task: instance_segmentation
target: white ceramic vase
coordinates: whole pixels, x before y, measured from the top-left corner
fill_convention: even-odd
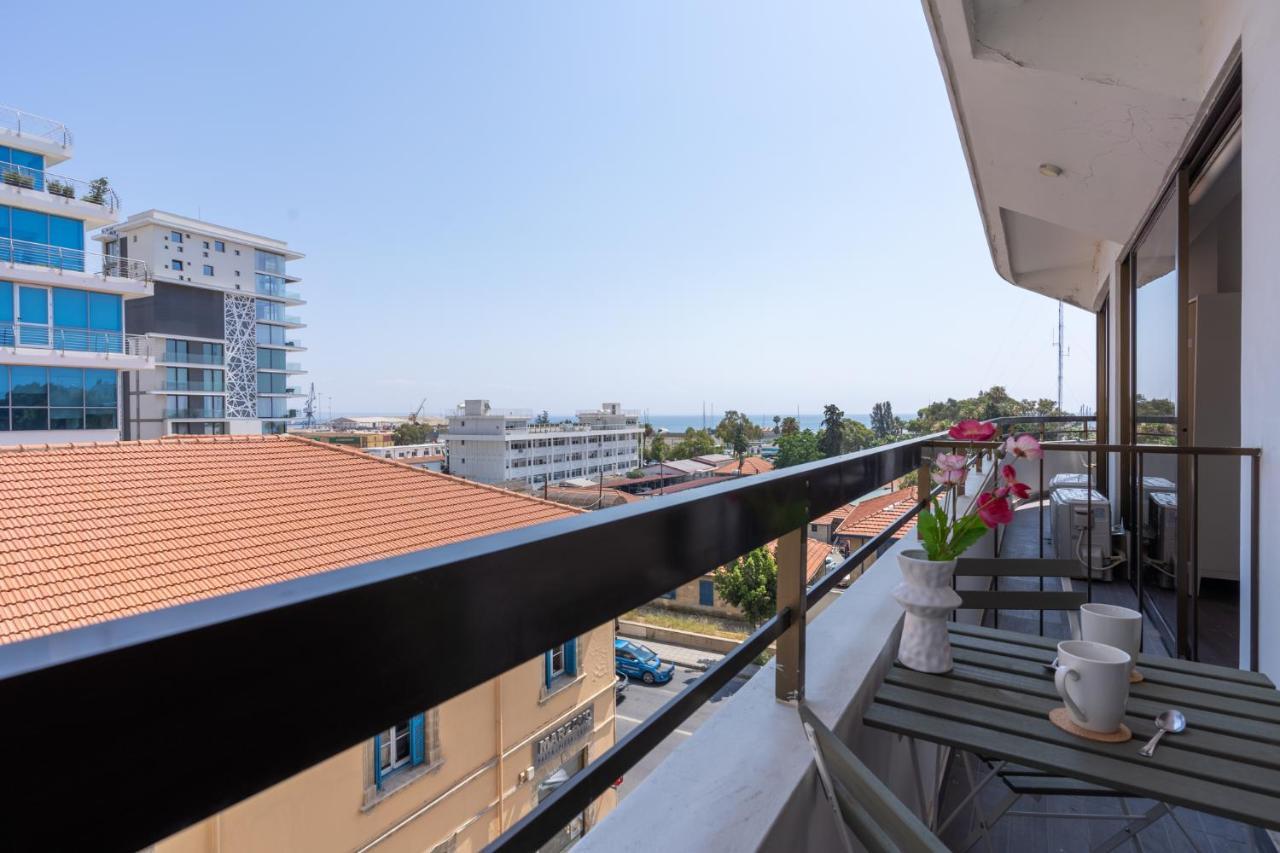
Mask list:
[[[894,588],[893,595],[906,611],[899,647],[898,659],[904,666],[917,671],[932,673],[944,673],[951,670],[953,662],[946,624],[947,616],[961,604],[961,598],[952,587],[952,579],[957,561],[930,561],[923,550],[913,549],[898,554],[903,580]]]

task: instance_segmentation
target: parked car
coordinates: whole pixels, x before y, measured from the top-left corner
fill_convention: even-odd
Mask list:
[[[631,679],[639,678],[647,684],[664,683],[670,681],[674,674],[674,664],[664,664],[658,655],[646,646],[619,638],[615,640],[615,664],[616,672]]]

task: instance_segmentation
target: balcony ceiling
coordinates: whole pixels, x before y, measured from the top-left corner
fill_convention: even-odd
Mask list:
[[[1197,0],[923,0],[956,119],[997,272],[1009,282],[1092,311],[1100,299],[1098,269],[1110,264],[1115,249],[1131,237],[1172,167],[1207,90],[1205,66],[1215,68],[1226,55],[1212,17]],[[1055,178],[1040,173],[1041,163],[1062,168]]]

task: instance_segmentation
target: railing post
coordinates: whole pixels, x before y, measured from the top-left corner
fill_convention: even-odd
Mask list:
[[[931,488],[930,484],[931,480],[931,472],[930,463],[927,459],[923,459],[917,471],[917,502],[921,504],[927,503],[930,497]]]
[[[806,611],[806,539],[807,523],[779,537],[776,552],[777,573],[776,594],[776,607],[779,614],[789,609],[791,614],[790,626],[777,638],[775,696],[781,702],[798,702],[804,699]]]

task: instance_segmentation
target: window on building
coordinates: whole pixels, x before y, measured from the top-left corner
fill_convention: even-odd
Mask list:
[[[117,429],[117,373],[113,370],[87,370],[76,368],[53,368],[18,366],[0,366],[0,431],[19,430],[46,430]]]
[[[699,604],[703,606],[714,606],[714,581],[704,579],[699,581]]]
[[[544,687],[549,690],[556,681],[566,677],[571,678],[577,676],[577,643],[576,639],[557,646],[544,654]]]
[[[214,251],[219,252],[225,252],[225,241],[215,240],[214,243]]]
[[[677,596],[677,590],[674,589],[662,595],[663,598],[669,600],[675,600]]]
[[[176,259],[172,259],[170,262],[170,266],[172,270],[181,271],[184,269],[183,261]]]
[[[398,773],[402,773],[410,768],[434,761],[438,745],[435,731],[437,724],[434,711],[415,715],[409,719],[400,721],[375,735],[373,749],[374,756],[373,771],[376,790],[382,791],[388,783],[393,783]]]
[[[210,249],[210,245],[209,241],[203,241],[202,244],[204,250]]]
[[[181,244],[183,241],[183,236],[180,232],[174,231],[170,231],[170,241],[176,244]]]
[[[214,270],[213,266],[208,264],[204,264],[202,272],[206,276],[214,276]]]

